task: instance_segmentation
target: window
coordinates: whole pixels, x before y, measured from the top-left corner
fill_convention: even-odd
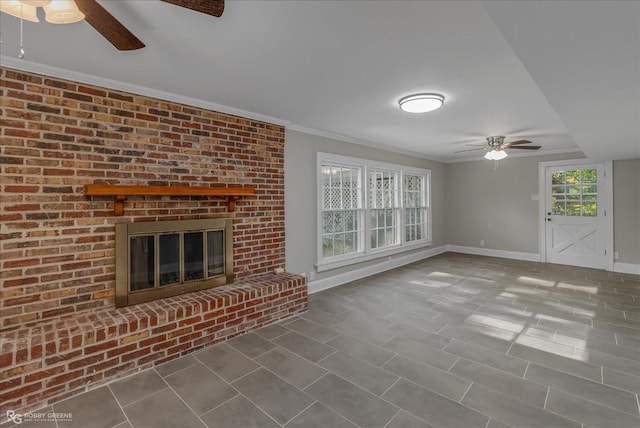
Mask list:
[[[318,153],[318,272],[403,251],[412,248],[430,245],[429,170],[322,153]]]
[[[398,244],[398,217],[400,206],[398,195],[398,172],[386,171],[374,169],[369,169],[369,196],[370,234],[371,239],[370,246],[373,249],[388,247]]]
[[[362,245],[362,237],[361,237],[363,218],[362,188],[361,183],[362,167],[327,163],[322,165],[321,173],[322,193],[322,258],[328,258],[356,253],[361,251]]]
[[[404,177],[404,216],[405,238],[405,242],[419,241],[423,239],[426,235],[425,229],[427,213],[427,208],[425,194],[425,175],[420,175],[406,174]]]
[[[552,210],[554,215],[577,216],[597,216],[597,169],[575,169],[564,171],[552,171]]]

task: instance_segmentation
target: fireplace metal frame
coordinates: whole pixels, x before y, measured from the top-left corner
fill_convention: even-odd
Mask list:
[[[234,278],[233,271],[233,233],[232,218],[219,219],[184,220],[170,221],[123,223],[116,224],[116,295],[115,299],[116,307],[123,307],[209,288],[232,283]],[[158,234],[173,232],[211,231],[214,230],[224,230],[224,273],[214,277],[190,281],[164,287],[160,287],[157,281],[152,289],[130,291],[129,280],[130,268],[129,245],[131,236],[140,235],[156,235],[156,242]],[[156,270],[158,269],[156,259]]]

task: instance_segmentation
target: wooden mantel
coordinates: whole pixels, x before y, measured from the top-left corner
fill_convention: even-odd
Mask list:
[[[114,216],[122,216],[124,212],[124,202],[128,196],[216,196],[227,197],[227,201],[228,211],[234,211],[236,201],[242,196],[249,196],[254,195],[254,189],[241,187],[198,187],[176,186],[146,186],[142,185],[136,186],[119,185],[97,184],[89,184],[85,186],[85,195],[90,196],[114,196]]]

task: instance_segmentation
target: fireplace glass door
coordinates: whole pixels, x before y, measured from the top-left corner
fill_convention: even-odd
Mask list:
[[[232,250],[233,252],[231,219],[214,220],[192,220],[150,223],[129,223],[116,226],[116,299],[118,307],[198,290],[231,282],[233,275]],[[126,264],[126,270],[121,266]]]

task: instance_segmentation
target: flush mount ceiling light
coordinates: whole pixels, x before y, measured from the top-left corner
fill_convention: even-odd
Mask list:
[[[401,98],[398,103],[401,110],[411,113],[426,113],[437,109],[443,106],[444,102],[444,96],[434,93],[423,93],[419,94],[414,94]]]
[[[76,4],[73,0],[0,0],[0,11],[19,18],[33,22],[39,22],[36,12],[37,7],[43,7],[46,21],[55,24],[68,24],[78,22],[84,19],[85,15],[79,10]]]
[[[495,149],[490,151],[489,151],[485,154],[484,158],[490,160],[500,160],[505,158],[509,155],[505,152],[507,151]]]

